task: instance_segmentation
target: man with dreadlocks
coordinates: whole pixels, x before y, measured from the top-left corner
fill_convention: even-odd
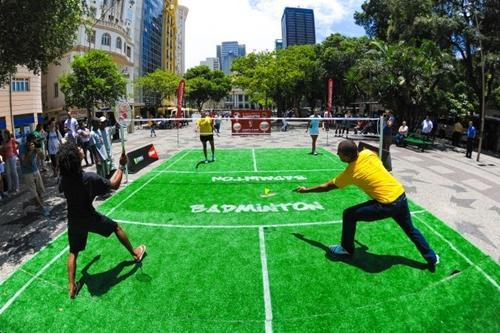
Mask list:
[[[68,237],[70,248],[67,264],[69,283],[69,295],[72,299],[78,294],[81,284],[75,282],[76,263],[79,252],[85,250],[88,232],[96,233],[108,238],[113,232],[133,257],[136,263],[141,262],[146,250],[145,244],[134,249],[123,229],[115,222],[107,217],[96,212],[92,204],[96,196],[105,194],[112,189],[118,189],[122,179],[124,166],[128,162],[126,157],[123,153],[120,159],[120,166],[109,180],[94,173],[82,171],[81,163],[84,156],[82,149],[72,142],[67,142],[60,147],[57,158],[61,179],[59,186],[59,190],[64,193],[67,200],[68,222]]]

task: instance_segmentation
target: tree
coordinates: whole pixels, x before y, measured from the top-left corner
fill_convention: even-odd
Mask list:
[[[16,65],[23,65],[37,73],[59,58],[70,49],[73,43],[77,29],[80,23],[80,17],[81,11],[80,0],[25,0],[21,1],[9,0],[0,0],[0,83],[5,82],[8,75],[16,72]]]
[[[64,75],[60,77],[61,90],[65,95],[65,100],[66,106],[73,106],[87,109],[89,123],[92,119],[93,111],[95,107],[99,108],[106,107],[113,107],[119,98],[125,96],[127,80],[119,70],[110,57],[106,52],[98,50],[92,50],[82,56],[76,56],[71,64],[72,72]]]
[[[135,82],[135,88],[139,89],[143,89],[143,93],[145,98],[147,97],[154,101],[154,105],[155,109],[161,106],[162,102],[163,101],[168,98],[175,94],[177,88],[181,78],[174,73],[160,69],[158,69],[153,72],[149,73],[142,77],[139,77]]]
[[[199,111],[201,111],[204,103],[211,99],[215,101],[219,101],[226,96],[227,96],[231,88],[230,79],[221,71],[217,70],[213,71],[207,66],[201,65],[189,69],[184,76],[186,80],[186,97],[194,103]]]

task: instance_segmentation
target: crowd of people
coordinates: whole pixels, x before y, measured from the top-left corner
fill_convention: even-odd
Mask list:
[[[72,113],[68,110],[66,120],[58,124],[53,118],[43,123],[38,123],[34,131],[18,138],[8,131],[4,131],[4,135],[0,135],[0,200],[16,195],[20,189],[20,175],[24,184],[33,197],[36,204],[44,216],[49,216],[49,209],[43,202],[44,185],[41,175],[51,171],[51,177],[59,178],[59,165],[56,157],[62,145],[68,141],[82,149],[82,158],[86,166],[96,165],[97,173],[104,178],[108,178],[114,168],[112,156],[112,128],[107,126],[107,118],[103,116],[93,121],[90,129],[85,120],[79,121],[73,117]]]

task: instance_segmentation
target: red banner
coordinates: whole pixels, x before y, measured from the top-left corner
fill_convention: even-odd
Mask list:
[[[332,115],[333,103],[333,79],[329,79],[328,82],[328,94],[327,105],[327,109]]]
[[[270,110],[237,110],[232,112],[231,118],[236,118],[231,120],[232,135],[252,135],[271,134],[271,119],[262,119],[265,118],[271,118],[272,114]],[[248,118],[246,119],[237,119],[239,118]]]
[[[176,118],[181,118],[182,116],[182,106],[183,98],[185,87],[185,81],[183,80],[181,80],[177,89],[177,109]]]

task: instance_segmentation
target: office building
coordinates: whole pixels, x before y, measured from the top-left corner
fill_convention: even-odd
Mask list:
[[[176,14],[177,22],[176,51],[175,61],[176,63],[176,73],[179,75],[183,75],[185,71],[185,46],[186,42],[185,31],[186,31],[185,26],[188,13],[188,8],[184,6],[179,5],[177,9],[177,16]]]
[[[283,49],[283,43],[282,39],[276,39],[275,42],[275,50],[278,50]]]
[[[217,56],[222,71],[226,74],[230,74],[232,64],[236,58],[241,57],[246,55],[246,49],[245,45],[239,45],[237,41],[229,41],[225,42],[222,42],[222,44],[217,46]]]
[[[220,70],[220,67],[218,58],[211,57],[207,57],[206,60],[200,62],[200,65],[204,65],[208,67],[212,70]]]
[[[283,14],[281,23],[282,25],[282,38],[283,48],[286,48],[290,46],[297,45],[314,44],[316,43],[314,13],[312,9],[294,8],[286,7]]]
[[[162,45],[163,49],[162,58],[162,69],[167,70],[165,71],[175,72],[176,68],[176,58],[177,36],[177,16],[178,0],[165,0],[165,6],[163,12],[163,35],[162,39],[163,41]]]

